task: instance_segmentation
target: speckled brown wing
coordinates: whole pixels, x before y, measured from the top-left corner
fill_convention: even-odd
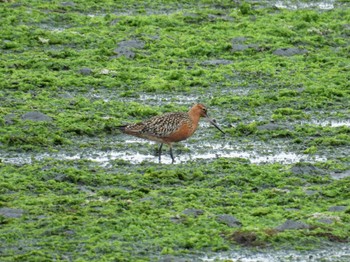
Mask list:
[[[151,139],[151,137],[158,138],[162,138],[167,137],[178,130],[183,124],[191,122],[189,118],[188,114],[179,112],[181,113],[168,113],[160,116],[156,116],[144,121],[145,122],[130,125],[125,128],[125,132],[142,137],[146,138]]]

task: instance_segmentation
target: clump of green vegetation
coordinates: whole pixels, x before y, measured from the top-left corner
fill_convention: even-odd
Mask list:
[[[281,245],[287,247],[291,245],[299,246],[301,242],[310,247],[321,238],[339,242],[346,241],[349,230],[346,212],[330,214],[327,210],[333,205],[348,205],[350,191],[343,181],[335,181],[324,175],[303,174],[296,177],[284,166],[278,164],[261,166],[252,165],[240,160],[220,159],[210,163],[187,164],[177,167],[152,164],[147,167],[139,167],[142,173],[134,170],[125,175],[128,166],[109,169],[98,167],[89,167],[89,161],[49,161],[18,167],[7,164],[1,164],[1,206],[12,209],[20,209],[24,213],[15,219],[2,214],[2,240],[6,248],[2,250],[4,259],[16,258],[21,259],[43,255],[30,251],[39,247],[49,259],[67,253],[72,260],[82,257],[93,259],[100,257],[107,259],[123,256],[127,259],[148,258],[150,253],[175,254],[177,255],[204,249],[213,251],[228,250],[236,245],[253,246]],[[291,230],[280,232],[274,229],[287,219],[301,220],[310,225],[310,229]],[[240,228],[231,228],[227,225],[219,222],[216,218],[219,214],[230,214],[241,222]],[[320,217],[332,217],[337,222],[331,228],[317,222]],[[21,253],[12,247],[22,246]],[[313,194],[305,194],[306,190],[312,190]],[[134,248],[128,248],[132,242]],[[53,251],[52,242],[56,247]],[[192,209],[197,211],[185,212]]]

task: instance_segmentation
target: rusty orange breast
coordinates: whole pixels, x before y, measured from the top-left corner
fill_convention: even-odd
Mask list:
[[[188,123],[184,123],[174,132],[169,135],[168,137],[164,138],[164,141],[171,143],[172,142],[176,142],[184,140],[191,136],[194,133],[195,129],[193,125],[189,125]]]

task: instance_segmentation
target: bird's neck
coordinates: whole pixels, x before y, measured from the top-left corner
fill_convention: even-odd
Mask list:
[[[188,113],[193,125],[193,129],[196,130],[197,127],[200,119],[200,115],[198,113],[191,111],[188,112]]]

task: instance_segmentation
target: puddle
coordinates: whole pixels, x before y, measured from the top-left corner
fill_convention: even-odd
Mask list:
[[[190,106],[195,103],[201,102],[203,99],[207,101],[208,97],[203,95],[201,98],[197,95],[188,96],[178,93],[173,95],[165,94],[146,94],[144,93],[139,95],[128,97],[119,96],[115,94],[105,93],[90,92],[87,96],[88,98],[96,100],[102,100],[107,103],[111,101],[116,101],[114,100],[122,101],[127,103],[131,102],[140,103],[140,101],[145,104],[150,105],[156,105],[158,106],[163,103],[175,103],[181,105],[185,105]],[[72,94],[68,94],[72,97],[75,96]]]
[[[347,171],[340,173],[335,173],[331,174],[332,178],[338,180],[345,178],[350,177],[350,170],[347,170]]]
[[[71,160],[90,160],[99,163],[103,166],[107,166],[110,161],[117,160],[122,160],[127,161],[133,164],[138,164],[146,161],[156,163],[158,163],[158,157],[154,155],[137,153],[132,151],[124,152],[126,151],[111,151],[107,152],[95,151],[93,153],[87,154],[79,154],[71,155],[62,153],[58,154],[51,154],[47,153],[30,156],[26,155],[22,156],[2,158],[2,162],[16,164],[26,164],[31,163],[34,161],[43,161],[46,159]],[[315,156],[311,157],[306,155],[302,155],[294,153],[280,152],[273,155],[261,155],[253,153],[234,151],[226,153],[215,153],[215,152],[203,154],[192,154],[184,153],[181,155],[175,155],[175,164],[179,164],[197,160],[207,160],[219,158],[241,158],[246,159],[255,164],[275,163],[290,164],[302,161],[307,162],[313,162],[326,161],[327,158],[319,156]],[[171,159],[167,150],[163,150],[161,164],[171,164]]]
[[[350,120],[327,120],[323,121],[319,120],[313,120],[310,122],[303,122],[305,123],[309,123],[322,126],[324,127],[328,126],[333,127],[338,127],[343,126],[350,127]]]
[[[187,148],[186,152],[179,153],[175,145],[173,149],[175,158],[175,164],[179,164],[199,160],[207,160],[219,158],[239,158],[246,159],[255,164],[275,163],[290,164],[302,161],[307,162],[327,161],[327,157],[316,156],[312,156],[283,151],[283,149],[276,150],[268,149],[260,151],[253,149],[244,152],[238,144],[234,146],[223,143],[211,144],[213,143],[203,143],[199,145],[194,143],[190,144],[182,143]],[[134,140],[127,140],[123,141],[124,149],[107,151],[89,149],[85,149],[85,151],[77,153],[51,153],[31,154],[25,153],[21,154],[2,156],[2,162],[16,164],[27,164],[36,161],[43,161],[46,159],[71,160],[87,160],[95,162],[103,166],[107,166],[111,161],[118,160],[123,160],[135,165],[145,161],[158,163],[158,156],[153,154],[154,150],[149,150],[149,145],[154,143],[136,139]],[[169,155],[169,148],[165,145],[162,151],[162,164],[171,164],[171,159]],[[262,145],[254,145],[258,148]],[[158,146],[154,144],[154,149]],[[130,147],[128,145],[134,145]]]
[[[279,8],[296,10],[297,9],[314,9],[329,10],[334,9],[334,1],[312,1],[308,2],[294,1],[277,1],[275,4],[276,7]]]
[[[326,262],[330,261],[334,262],[339,261],[350,261],[350,247],[347,245],[340,244],[336,245],[322,249],[310,251],[295,251],[291,250],[269,251],[254,252],[250,251],[239,251],[239,252],[210,256],[212,257],[206,256],[202,257],[200,261],[228,261],[251,262],[277,262],[300,261],[304,261],[315,262],[322,261]]]
[[[179,95],[179,94],[173,97],[168,95],[161,96],[158,94],[141,94],[139,98],[136,100],[141,101],[147,101],[152,103],[150,104],[158,104],[158,106],[160,102],[174,102],[177,104],[179,104],[191,106],[192,104],[200,102],[201,99],[197,96],[189,96]]]

